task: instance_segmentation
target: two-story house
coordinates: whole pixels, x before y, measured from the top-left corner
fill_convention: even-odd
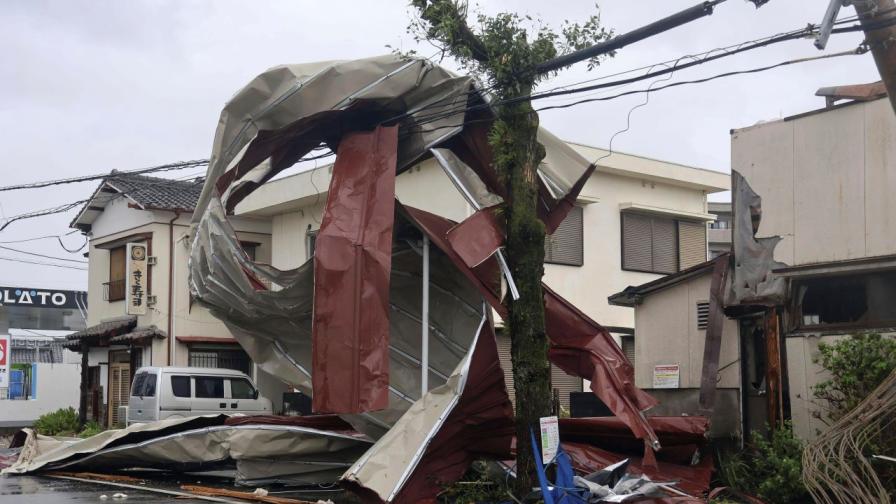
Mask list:
[[[88,417],[110,425],[119,423],[119,407],[127,404],[130,379],[136,369],[143,365],[215,367],[237,369],[254,377],[262,394],[271,399],[277,410],[285,387],[279,380],[257,369],[224,325],[204,308],[191,302],[188,285],[189,229],[190,220],[203,184],[203,180],[176,180],[113,172],[96,189],[70,224],[89,238],[88,311],[87,328],[69,336],[67,346],[83,354],[82,393],[86,393]],[[243,241],[243,249],[261,263],[271,262],[271,226],[268,220],[237,218],[232,221]],[[133,286],[128,275],[131,259],[126,256],[128,244],[141,244],[145,253],[145,276],[141,285],[143,308],[131,310],[125,300]]]
[[[822,405],[813,396],[813,387],[828,376],[816,361],[819,346],[859,332],[896,333],[896,207],[891,196],[896,193],[896,119],[882,84],[819,89],[818,94],[826,97],[828,107],[731,131],[733,210],[729,218],[721,207],[718,214],[732,224],[711,228],[709,233],[725,231],[731,254],[657,280],[627,288],[610,297],[610,303],[635,308],[635,329],[638,336],[634,359],[636,386],[648,389],[661,400],[660,411],[667,414],[700,414],[697,399],[703,371],[712,273],[716,261],[730,261],[723,325],[720,340],[713,435],[741,436],[790,419],[797,436],[810,440],[826,428]],[[657,380],[657,370],[676,368],[676,380]],[[751,298],[738,295],[756,279],[767,287],[753,289]],[[773,260],[760,248],[774,243]],[[739,277],[738,270],[754,272]]]
[[[553,235],[546,240],[545,282],[591,317],[608,328],[627,351],[633,351],[634,319],[632,309],[609,305],[607,296],[627,285],[649,281],[705,261],[707,257],[706,223],[714,218],[707,210],[707,194],[728,190],[729,176],[723,173],[616,152],[609,156],[607,151],[586,145],[569,144],[587,160],[600,159],[598,168],[582,190],[575,207]],[[296,268],[311,258],[325,203],[331,175],[331,164],[266,183],[257,189],[236,207],[235,214],[243,218],[269,219],[271,224],[271,264],[280,269]],[[399,175],[396,180],[396,196],[403,204],[420,208],[460,222],[474,212],[435,161],[430,159]],[[568,407],[570,392],[583,391],[583,381],[554,368],[552,372],[553,387],[559,390],[561,404]],[[509,337],[498,329],[498,343],[507,384],[513,396]]]

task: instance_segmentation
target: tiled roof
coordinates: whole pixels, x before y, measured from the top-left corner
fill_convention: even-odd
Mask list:
[[[110,338],[109,343],[128,343],[142,340],[152,338],[164,339],[167,335],[165,331],[159,329],[154,325],[135,328],[131,332]]]
[[[192,212],[195,208],[204,184],[204,177],[191,180],[176,180],[133,174],[121,173],[113,171],[98,187],[71,222],[71,227],[87,231],[109,203],[119,198],[128,198],[129,202],[135,202],[141,209]]]
[[[106,319],[97,324],[71,334],[67,336],[65,346],[70,347],[78,346],[83,339],[92,342],[102,338],[106,338],[130,332],[137,325],[137,316],[130,315]]]
[[[192,211],[195,207],[203,187],[203,179],[197,179],[186,181],[167,179],[142,175],[124,174],[113,174],[105,181],[109,186],[123,193],[145,208],[149,209],[172,210],[185,210]]]

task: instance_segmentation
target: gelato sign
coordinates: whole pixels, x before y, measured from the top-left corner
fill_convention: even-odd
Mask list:
[[[147,249],[146,245],[139,243],[129,243],[126,250],[127,270],[126,313],[129,315],[142,315],[146,314],[146,308],[147,294],[146,290],[147,274]]]
[[[80,303],[82,307],[86,307],[86,293],[82,291],[69,291],[51,290],[22,287],[0,287],[0,306],[17,306],[47,308],[57,308],[74,309],[78,308]]]

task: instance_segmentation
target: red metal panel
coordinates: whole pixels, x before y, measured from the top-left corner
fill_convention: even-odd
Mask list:
[[[314,261],[314,310],[312,332],[312,367],[313,409],[317,412],[348,414],[384,409],[388,406],[389,365],[389,283],[394,215],[394,190],[397,153],[397,127],[379,127],[372,132],[349,133],[340,142],[322,223],[317,237]]]
[[[475,267],[493,255],[503,244],[505,238],[501,227],[496,217],[494,208],[488,208],[478,211],[460,223],[452,227],[447,233],[447,239],[453,248],[463,260],[468,267]]]
[[[482,458],[502,460],[512,457],[511,447],[514,434],[513,410],[507,392],[499,362],[495,336],[490,324],[485,324],[472,352],[471,362],[465,385],[458,402],[427,447],[422,457],[402,489],[391,503],[435,503],[437,494],[441,491],[444,485],[452,483],[460,478],[474,460]]]

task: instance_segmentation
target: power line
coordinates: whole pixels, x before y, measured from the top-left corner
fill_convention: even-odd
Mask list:
[[[69,232],[62,235],[47,235],[29,238],[16,240],[0,241],[0,244],[10,244],[21,243],[40,240],[42,239],[55,238],[59,239],[64,236],[69,236],[73,234],[78,232],[78,230],[73,230]]]
[[[87,268],[85,268],[74,266],[56,264],[44,262],[36,261],[32,261],[21,259],[0,256],[0,260],[3,260],[13,262],[54,267],[68,269],[87,271]]]
[[[8,218],[0,227],[0,231],[2,231],[11,224],[16,221],[23,220],[66,212],[74,208],[89,202],[94,198],[89,198],[59,205],[54,207],[16,215]],[[168,186],[173,183],[177,183],[177,181],[172,179],[158,179],[158,182],[142,182],[141,186],[133,191],[123,191],[112,195],[106,196],[104,200],[97,196],[96,201],[99,203],[106,204],[120,197],[127,196],[134,197],[154,186]],[[114,181],[116,176],[121,174],[106,175],[105,178]]]
[[[132,175],[184,169],[207,165],[208,159],[202,159],[200,160],[184,161],[146,168],[124,171],[76,177],[22,184],[0,187],[0,192],[25,189],[39,188],[58,185],[111,178],[118,174]]]
[[[83,264],[87,264],[87,261],[73,259],[47,255],[34,252],[17,249],[0,245],[0,249],[6,250],[18,253],[56,260],[71,262]]]

